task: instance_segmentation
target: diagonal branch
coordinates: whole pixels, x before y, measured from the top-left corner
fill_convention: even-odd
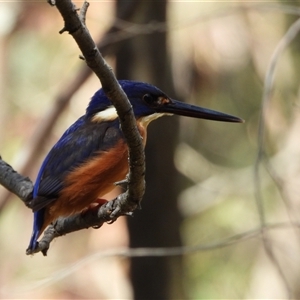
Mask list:
[[[90,76],[93,71],[85,65],[82,65],[78,72],[77,76],[66,85],[64,87],[55,98],[52,106],[43,119],[43,123],[38,127],[34,135],[29,142],[29,149],[25,155],[26,156],[24,164],[18,168],[19,172],[22,173],[27,174],[36,160],[37,155],[38,155],[55,123],[59,117],[66,108],[70,100],[74,94]],[[118,46],[118,38],[114,42],[111,38],[112,35],[117,34],[117,31],[123,32],[122,28],[119,28],[118,23],[119,22],[118,18],[125,19],[136,11],[139,6],[133,1],[128,1],[123,4],[118,16],[116,16],[110,27],[97,43],[97,46],[105,57],[105,53],[114,53]],[[10,194],[8,190],[1,193],[0,212],[9,200]],[[55,0],[49,1],[49,4],[55,6]]]
[[[55,237],[88,227],[99,227],[105,222],[113,222],[120,216],[125,215],[129,215],[139,206],[143,196],[145,188],[144,174],[145,170],[144,150],[141,138],[136,125],[135,119],[131,105],[126,95],[118,83],[112,70],[107,64],[103,58],[84,23],[86,11],[88,6],[87,2],[84,3],[84,9],[78,11],[73,3],[69,0],[57,0],[51,1],[50,5],[56,5],[64,20],[64,28],[59,32],[62,33],[66,31],[70,33],[78,45],[87,64],[97,76],[100,80],[104,91],[115,107],[119,116],[122,129],[129,148],[129,173],[127,179],[128,183],[126,192],[120,195],[115,199],[103,205],[100,209],[66,218],[61,218],[48,228],[38,247],[33,253],[41,251],[45,256],[51,242]],[[13,179],[10,178],[7,182],[4,180],[6,175],[0,178],[0,182],[11,191],[16,194],[24,201],[27,206],[30,206],[29,201],[31,197],[32,188],[32,184],[30,180],[19,175],[8,165],[4,161],[0,160],[1,174],[14,174]],[[11,185],[11,180],[15,181],[16,185]],[[26,254],[32,254],[31,251]]]
[[[32,193],[33,189],[33,185],[30,179],[19,174],[8,164],[6,162],[2,160],[1,155],[0,158],[0,179],[1,185],[3,185],[6,189],[15,194],[29,207],[28,205],[28,201],[31,200]]]
[[[129,165],[128,188],[126,192],[120,195],[115,199],[102,206],[91,219],[91,213],[84,215],[94,222],[92,226],[100,226],[106,221],[114,222],[120,216],[130,213],[139,206],[144,193],[145,187],[144,177],[145,169],[144,151],[141,138],[137,128],[132,108],[126,95],[119,85],[112,70],[103,58],[84,23],[87,6],[86,1],[84,5],[85,9],[80,10],[80,16],[74,4],[68,0],[56,0],[56,6],[64,20],[64,27],[59,33],[67,31],[71,34],[80,49],[87,64],[90,67],[100,80],[104,91],[115,107],[119,116],[121,126],[129,148]],[[72,224],[76,227],[79,223],[85,225],[79,229],[90,227],[90,224],[80,222],[83,216],[79,214],[70,218],[57,220],[53,226],[53,230],[49,229],[35,252],[42,251],[45,256],[52,238],[68,232],[74,231]],[[63,227],[59,230],[59,225]],[[71,228],[67,225],[71,224]],[[32,254],[31,252],[26,254]]]

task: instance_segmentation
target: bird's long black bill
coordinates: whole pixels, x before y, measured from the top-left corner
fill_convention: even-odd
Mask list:
[[[240,123],[244,122],[242,119],[231,115],[212,110],[200,107],[175,100],[172,99],[171,102],[161,107],[160,108],[161,112],[164,113],[168,113],[173,114],[190,117],[204,119],[219,121],[230,122],[236,122]]]

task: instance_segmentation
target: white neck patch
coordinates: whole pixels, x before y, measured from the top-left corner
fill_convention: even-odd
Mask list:
[[[107,121],[112,121],[116,119],[118,117],[117,112],[114,106],[109,106],[104,110],[97,113],[93,116],[92,121],[98,122]]]
[[[170,116],[174,114],[166,113],[155,113],[150,115],[142,117],[141,117],[140,121],[143,126],[146,127],[147,127],[150,122],[160,117],[165,116]]]
[[[104,110],[97,113],[93,116],[92,121],[95,122],[112,121],[119,117],[118,116],[117,112],[114,106],[109,106]],[[150,122],[158,118],[166,115],[170,116],[174,114],[166,113],[156,113],[146,116],[140,118],[140,121],[144,127],[147,127]]]

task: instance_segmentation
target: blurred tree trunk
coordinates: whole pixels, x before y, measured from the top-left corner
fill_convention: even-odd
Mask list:
[[[178,119],[165,117],[154,122],[149,126],[146,153],[146,194],[143,200],[141,211],[136,211],[133,218],[129,219],[128,223],[130,235],[130,247],[168,247],[181,245],[179,232],[181,219],[177,207],[178,186],[177,181],[178,177],[173,162],[173,156],[178,134]],[[152,34],[138,36],[120,43],[117,53],[117,79],[129,79],[150,82],[174,97],[174,92],[167,49],[167,32],[157,32]],[[135,299],[165,299],[184,298],[182,291],[182,265],[181,258],[148,258],[133,258],[131,264],[131,277]],[[134,13],[126,21],[142,24],[146,24],[151,21],[166,22],[166,15],[167,5],[166,1],[137,1]],[[128,5],[128,1],[118,0],[117,5],[117,13],[122,10],[122,5]]]

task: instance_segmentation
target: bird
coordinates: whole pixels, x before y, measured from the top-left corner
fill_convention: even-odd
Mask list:
[[[115,183],[124,180],[128,172],[128,149],[120,124],[117,112],[103,89],[99,89],[92,97],[83,116],[67,129],[46,156],[39,170],[33,189],[32,198],[30,205],[33,211],[33,230],[27,252],[32,252],[38,245],[38,239],[47,226],[60,217],[65,217],[82,212],[95,203],[103,204],[102,197],[115,187]],[[240,118],[227,114],[189,104],[172,99],[158,88],[148,83],[128,80],[119,80],[118,82],[126,94],[132,107],[140,135],[145,146],[147,138],[147,127],[151,121],[166,115],[178,115],[202,119],[229,122],[244,122]]]

